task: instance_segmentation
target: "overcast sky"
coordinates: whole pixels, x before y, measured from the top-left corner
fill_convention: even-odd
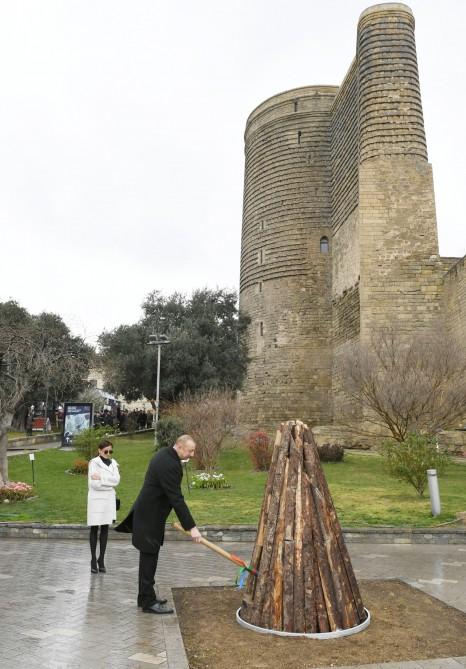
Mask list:
[[[356,29],[359,13],[372,3],[359,0],[147,0],[1,0],[0,5],[0,300],[15,299],[34,313],[44,310],[60,313],[72,329],[92,343],[102,330],[138,320],[143,297],[151,290],[188,292],[202,286],[238,288],[244,158],[243,135],[246,117],[259,102],[283,90],[309,84],[340,84],[355,53]],[[433,163],[441,255],[458,256],[466,254],[465,155],[465,68],[466,3],[461,0],[414,0],[409,3],[415,14],[418,56],[429,156]]]

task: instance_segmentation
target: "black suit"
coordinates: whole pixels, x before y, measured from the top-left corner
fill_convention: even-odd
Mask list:
[[[184,529],[190,531],[196,524],[185,502],[181,491],[182,467],[178,454],[174,448],[170,447],[159,450],[150,462],[142,488],[132,509],[128,515],[115,529],[120,532],[132,532],[132,543],[140,552],[139,587],[138,599],[144,608],[149,606],[155,601],[154,580],[159,550],[164,540],[165,523],[170,511],[174,509]]]

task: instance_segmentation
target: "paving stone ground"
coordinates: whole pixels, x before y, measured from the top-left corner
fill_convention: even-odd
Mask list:
[[[88,545],[84,541],[60,540],[0,539],[0,666],[17,669],[151,669],[189,669],[176,616],[161,617],[142,613],[136,606],[138,559],[137,551],[124,541],[110,542],[107,562],[108,574],[91,575]],[[466,612],[466,546],[448,545],[416,545],[350,544],[349,548],[357,578],[398,578]],[[189,542],[166,542],[162,550],[158,572],[159,592],[172,602],[171,587],[231,584],[237,573],[234,566],[203,547]],[[445,658],[432,661],[361,665],[358,669],[444,669],[466,667],[466,658]],[[249,543],[229,544],[225,547],[248,560],[253,546]]]

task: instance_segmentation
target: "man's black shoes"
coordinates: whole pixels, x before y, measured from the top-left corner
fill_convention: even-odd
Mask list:
[[[162,605],[167,603],[167,599],[161,599],[157,598],[156,597],[155,602],[160,604]],[[137,606],[140,608],[142,608],[142,601],[140,597],[138,595],[137,602]]]
[[[149,607],[143,608],[143,612],[157,614],[173,614],[175,609],[169,608],[164,604],[159,601],[157,601]]]

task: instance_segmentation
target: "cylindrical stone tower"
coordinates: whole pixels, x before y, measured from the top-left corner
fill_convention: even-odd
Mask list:
[[[374,333],[392,327],[409,335],[429,325],[439,310],[437,269],[438,245],[432,169],[428,162],[417,62],[413,14],[408,6],[397,3],[386,3],[370,7],[362,13],[358,26],[357,55],[359,70],[359,114],[360,136],[359,195],[360,295],[361,338],[365,341],[372,339]]]
[[[427,149],[424,127],[414,31],[415,23],[411,9],[406,5],[398,3],[385,3],[370,7],[361,14],[358,26],[357,55],[359,66],[360,144],[360,161],[379,156],[408,155],[420,157],[427,161]]]
[[[331,213],[330,110],[339,88],[330,86],[312,86],[292,90],[274,96],[257,107],[248,118],[245,135],[245,174],[240,289],[240,309],[252,318],[248,336],[250,362],[241,402],[241,424],[249,429],[268,428],[280,421],[301,416],[311,425],[330,421],[331,354],[330,349],[331,331]]]

